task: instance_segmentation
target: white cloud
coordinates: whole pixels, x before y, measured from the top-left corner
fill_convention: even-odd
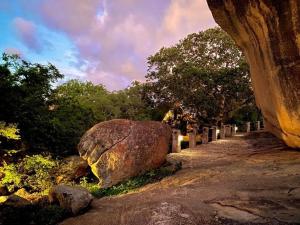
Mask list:
[[[190,33],[199,31],[215,25],[205,0],[154,0],[150,1],[146,0],[89,0],[85,1],[79,0],[44,0],[41,5],[41,12],[45,24],[52,29],[58,29],[68,34],[78,49],[80,60],[89,63],[85,63],[87,79],[97,82],[103,83],[110,88],[115,89],[123,88],[129,84],[132,80],[143,80],[147,70],[146,58],[157,51],[163,46],[168,46],[175,43],[180,39]],[[63,13],[56,13],[62,11],[63,9]]]

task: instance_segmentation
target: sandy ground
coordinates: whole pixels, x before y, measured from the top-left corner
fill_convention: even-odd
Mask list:
[[[181,161],[184,168],[172,176],[165,178],[161,182],[147,185],[133,193],[115,197],[110,197],[94,200],[89,211],[84,214],[64,221],[62,225],[119,225],[175,225],[236,224],[300,224],[300,151],[288,148],[273,136],[263,132],[246,135],[239,135],[232,138],[198,146],[196,148],[183,150],[181,153],[171,154],[167,157],[172,161]]]

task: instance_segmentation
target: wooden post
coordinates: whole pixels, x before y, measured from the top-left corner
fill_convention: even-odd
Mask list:
[[[220,135],[220,139],[225,139],[225,135],[226,129],[225,125],[221,124]]]
[[[196,128],[195,129],[194,127],[192,131],[188,133],[189,137],[189,148],[193,148],[196,147],[196,135],[197,133]]]
[[[209,136],[209,128],[208,127],[204,127],[203,129],[202,138],[202,144],[208,144]]]
[[[232,127],[232,135],[235,136],[237,131],[237,126],[234,124]]]
[[[217,139],[217,128],[218,127],[214,126],[210,129],[212,129],[212,141],[216,141]]]
[[[181,141],[179,140],[180,132],[181,134],[180,130],[174,129],[172,131],[172,153],[179,153],[181,150]]]
[[[256,121],[256,129],[258,132],[261,128],[260,129],[261,125],[260,127],[260,121]]]
[[[246,131],[248,134],[251,130],[251,124],[252,123],[248,122],[246,124]]]

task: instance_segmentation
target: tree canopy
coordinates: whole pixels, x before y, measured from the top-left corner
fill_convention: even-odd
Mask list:
[[[243,55],[229,36],[221,29],[217,27],[201,32],[189,35],[177,44],[168,48],[163,48],[158,52],[148,58],[147,89],[147,98],[156,105],[165,104],[171,106],[178,102],[197,119],[199,123],[203,125],[208,124],[212,125],[229,119],[231,113],[241,107],[253,101],[254,98],[250,82],[249,70]]]
[[[44,65],[31,63],[21,59],[17,56],[11,56],[3,54],[0,64],[0,89],[1,93],[0,100],[0,119],[2,127],[0,133],[4,135],[11,131],[10,127],[6,127],[4,123],[12,123],[17,125],[22,141],[26,148],[36,151],[50,151],[61,155],[66,154],[76,153],[76,146],[80,138],[86,130],[95,124],[107,120],[119,118],[137,120],[148,120],[152,119],[152,109],[147,106],[143,100],[143,86],[139,83],[135,82],[132,86],[120,91],[114,92],[110,92],[102,85],[89,82],[84,82],[77,80],[72,80],[57,86],[52,84],[64,76],[52,64]]]
[[[212,125],[222,121],[245,119],[239,115],[245,105],[249,108],[245,111],[254,112],[253,95],[250,84],[249,69],[242,54],[228,35],[218,27],[205,31],[189,35],[174,46],[163,48],[158,52],[148,58],[147,83],[134,82],[129,88],[111,93],[103,85],[75,80],[70,80],[57,86],[57,81],[64,77],[53,64],[44,65],[23,60],[18,57],[3,54],[0,63],[0,121],[7,124],[13,124],[21,138],[23,145],[28,149],[36,151],[48,151],[60,154],[70,154],[76,152],[76,146],[84,132],[94,124],[107,120],[119,118],[135,120],[162,120],[163,116],[175,103],[180,105],[187,111],[202,125]],[[255,113],[247,115],[251,119]]]

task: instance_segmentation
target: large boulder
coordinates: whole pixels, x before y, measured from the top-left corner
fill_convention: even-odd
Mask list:
[[[99,179],[99,183],[101,187],[108,187],[118,183],[129,178],[158,167],[164,162],[167,154],[171,137],[171,129],[163,123],[150,121],[138,121],[122,120],[118,119],[100,123],[96,125],[86,132],[82,138],[78,146],[80,156],[86,160],[91,167],[92,171]]]
[[[251,75],[254,90],[257,104],[263,113],[265,125],[268,130],[283,140],[291,147],[300,147],[300,24],[300,4],[299,0],[207,0],[208,4],[217,23],[226,31],[230,34],[243,51],[250,65]]]
[[[74,215],[75,215],[84,210],[89,206],[93,198],[91,194],[85,189],[81,187],[74,187],[66,185],[59,185],[52,187],[50,191],[49,192],[49,200],[51,203],[56,202],[63,208]]]

